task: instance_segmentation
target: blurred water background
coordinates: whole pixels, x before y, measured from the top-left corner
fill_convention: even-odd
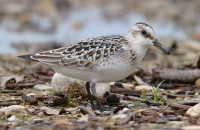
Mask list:
[[[144,0],[103,0],[30,0],[0,0],[0,54],[13,54],[21,52],[31,52],[38,51],[50,48],[56,48],[64,45],[68,45],[90,37],[112,34],[125,34],[132,25],[138,22],[145,22],[153,26],[157,34],[160,39],[179,40],[200,40],[200,1],[198,0],[189,1],[185,0],[172,0],[164,1],[150,0],[152,1]]]

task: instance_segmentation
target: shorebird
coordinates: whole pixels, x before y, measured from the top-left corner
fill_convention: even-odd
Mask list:
[[[91,91],[95,94],[95,83],[103,83],[120,80],[130,75],[137,66],[139,66],[147,50],[150,46],[154,46],[162,50],[166,55],[171,53],[157,40],[155,32],[153,28],[149,25],[145,23],[139,22],[132,26],[129,30],[127,34],[123,35],[110,35],[93,38],[86,39],[72,45],[56,49],[41,52],[31,55],[23,55],[18,57],[26,59],[38,61],[48,65],[60,74],[85,81],[87,81],[86,88],[91,105],[92,109],[98,109],[102,110],[101,104],[99,102],[97,98],[91,95]],[[97,102],[97,105],[94,104],[94,98]]]

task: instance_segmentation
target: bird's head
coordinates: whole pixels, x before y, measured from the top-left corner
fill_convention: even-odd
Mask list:
[[[141,46],[143,46],[147,48],[151,46],[154,46],[158,48],[164,52],[164,53],[169,54],[171,53],[157,40],[155,32],[153,28],[149,25],[145,23],[139,22],[132,26],[130,30],[129,31],[130,36],[134,38],[134,39],[138,41],[138,42],[135,43],[137,44],[141,44]]]

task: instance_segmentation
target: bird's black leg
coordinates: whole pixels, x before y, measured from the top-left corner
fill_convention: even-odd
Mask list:
[[[103,109],[98,97],[94,96],[96,95],[96,90],[95,86],[96,84],[95,83],[91,83],[91,84],[90,88],[93,95],[92,95],[96,101],[97,102],[96,106],[97,105],[96,109],[100,109],[98,110],[103,111]]]
[[[93,110],[97,110],[97,109],[101,111],[103,111],[102,105],[101,104],[98,98],[94,96],[96,94],[96,90],[95,85],[97,84],[88,82],[86,84],[86,90],[88,94],[88,99],[90,100],[91,106]],[[94,98],[95,99],[97,103],[95,106],[94,102]],[[92,92],[94,95],[91,94],[91,90]]]
[[[87,82],[86,85],[86,90],[88,94],[88,98],[90,101],[92,109],[96,109],[95,105],[94,104],[93,98],[90,91],[90,82]]]
[[[99,100],[100,99],[94,96],[95,100],[96,100],[98,109],[102,112],[103,110],[103,108]]]

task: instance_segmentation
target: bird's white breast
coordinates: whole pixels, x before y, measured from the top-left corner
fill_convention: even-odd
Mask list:
[[[133,71],[140,63],[144,56],[146,52],[146,48],[145,48],[138,46],[130,46],[130,44],[128,45],[124,45],[119,53],[116,54],[107,58],[105,58],[94,64],[96,64],[93,69],[74,67],[59,66],[52,65],[54,66],[50,66],[57,72],[63,74],[63,75],[82,80],[87,81],[98,83],[99,82],[104,82],[104,83],[108,82],[117,81],[125,78],[129,76]],[[133,55],[137,57],[133,60],[131,59]],[[134,47],[134,51],[133,49]]]
[[[110,59],[101,63],[94,69],[80,68],[72,67],[58,66],[54,66],[56,65],[51,66],[55,71],[64,75],[67,76],[78,79],[86,81],[95,82],[108,82],[120,80],[130,75],[136,66],[137,65],[133,66],[129,64],[120,57],[118,59],[116,58]]]

